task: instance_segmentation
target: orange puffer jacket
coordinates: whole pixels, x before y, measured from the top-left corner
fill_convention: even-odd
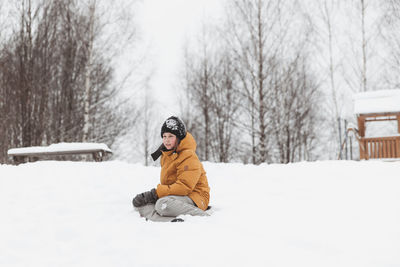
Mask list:
[[[163,151],[161,159],[161,172],[160,179],[161,183],[157,187],[156,191],[159,198],[171,195],[187,196],[191,198],[200,209],[205,210],[207,209],[209,202],[210,195],[209,194],[210,190],[205,171],[202,164],[198,158],[195,152],[197,144],[191,133],[187,133],[186,137],[182,140],[175,151]]]

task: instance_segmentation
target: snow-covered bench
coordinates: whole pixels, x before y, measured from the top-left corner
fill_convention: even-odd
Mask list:
[[[88,154],[92,154],[94,161],[102,161],[106,154],[111,154],[112,152],[110,148],[106,144],[100,143],[59,143],[57,144],[53,144],[49,146],[26,147],[20,148],[13,148],[8,150],[8,155],[13,158],[14,162],[18,164],[24,162],[28,158],[32,158],[37,159],[42,157],[55,156],[75,155]]]

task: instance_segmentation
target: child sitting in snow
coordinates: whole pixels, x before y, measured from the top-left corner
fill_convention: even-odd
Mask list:
[[[209,215],[205,211],[208,207],[210,190],[204,169],[195,152],[196,148],[196,142],[191,134],[187,132],[184,123],[177,117],[172,116],[165,121],[161,129],[161,135],[163,143],[157,151],[152,154],[153,159],[156,161],[161,154],[161,167],[160,184],[149,191],[136,195],[132,202],[134,207],[138,210],[141,216],[153,221],[184,221],[176,217],[180,215],[205,216]]]

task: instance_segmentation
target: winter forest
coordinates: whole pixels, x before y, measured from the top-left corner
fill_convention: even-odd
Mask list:
[[[165,93],[173,96],[177,113],[184,121],[188,130],[195,136],[198,144],[197,152],[201,160],[214,162],[283,163],[337,158],[346,126],[355,122],[352,106],[352,95],[359,92],[399,88],[400,54],[400,2],[396,0],[221,0],[222,9],[217,18],[209,19],[206,13],[197,32],[192,32],[181,48],[179,69],[175,70],[174,85],[175,91]],[[70,0],[0,0],[0,163],[8,163],[7,150],[11,148],[47,145],[63,142],[103,142],[114,150],[113,157],[146,164],[151,164],[149,155],[160,143],[160,126],[165,118],[158,112],[163,104],[152,85],[157,66],[153,64],[151,47],[144,43],[136,17],[142,1]],[[354,139],[352,155],[345,155],[351,158],[358,158],[358,147]]]

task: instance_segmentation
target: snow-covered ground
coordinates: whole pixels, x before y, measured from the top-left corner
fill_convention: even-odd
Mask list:
[[[92,163],[43,161],[16,166],[0,165],[0,266],[52,266],[119,266],[291,266],[352,266],[400,266],[400,162],[366,162],[332,161],[280,165],[204,164],[211,188],[211,203],[214,213],[209,217],[184,217],[185,223],[161,223],[145,222],[131,206],[131,198],[136,194],[156,186],[160,168],[117,162]]]

